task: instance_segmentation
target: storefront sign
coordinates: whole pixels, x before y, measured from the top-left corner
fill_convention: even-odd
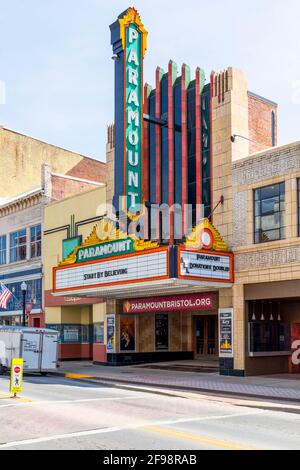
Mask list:
[[[178,257],[178,277],[187,279],[202,280],[233,283],[233,255],[230,253],[218,253],[201,250],[187,250],[180,246]]]
[[[114,353],[115,351],[115,315],[108,315],[106,320],[107,328],[107,343],[106,347],[107,353]]]
[[[162,311],[194,310],[211,310],[215,308],[216,303],[214,294],[208,293],[209,294],[204,294],[182,295],[166,297],[149,298],[126,300],[123,304],[124,312],[129,313],[164,312]]]
[[[72,266],[65,266],[54,268],[54,291],[56,292],[97,287],[116,285],[124,283],[141,282],[149,280],[158,280],[168,278],[169,273],[168,262],[168,256],[169,252],[167,246],[150,252],[137,253],[127,256],[123,256],[97,262],[94,261]]]
[[[233,309],[219,309],[219,357],[233,357]]]

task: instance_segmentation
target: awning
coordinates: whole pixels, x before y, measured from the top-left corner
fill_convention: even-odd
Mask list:
[[[201,282],[184,280],[176,278],[162,280],[111,286],[107,286],[66,291],[62,292],[64,297],[68,296],[85,298],[94,297],[99,297],[99,299],[114,298],[118,299],[129,298],[147,297],[161,295],[166,295],[215,291],[225,288],[230,288],[234,285],[231,283],[210,282],[202,281]],[[62,293],[56,293],[51,294],[56,297],[62,296]]]

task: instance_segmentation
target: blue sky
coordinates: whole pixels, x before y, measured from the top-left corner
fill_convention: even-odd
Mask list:
[[[148,51],[145,62],[145,80],[153,84],[156,64],[166,68],[169,59],[175,60],[179,65],[184,62],[190,65],[193,71],[198,65],[205,69],[208,78],[211,70],[219,71],[229,66],[241,68],[246,74],[250,90],[277,102],[279,106],[279,145],[300,139],[300,36],[299,32],[300,2],[296,0],[171,0],[138,0],[134,1],[74,0],[0,0],[1,13],[0,24],[0,80],[6,83],[6,103],[0,106],[0,122],[7,127],[20,131],[54,144],[100,159],[105,159],[106,124],[113,121],[113,67],[109,27],[118,14],[130,6],[135,6],[140,12],[143,21],[149,32]]]

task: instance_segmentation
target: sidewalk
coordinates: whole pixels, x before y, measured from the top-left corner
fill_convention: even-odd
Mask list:
[[[78,362],[62,362],[58,370],[58,374],[69,378],[98,381],[106,381],[121,384],[154,386],[166,388],[196,391],[221,393],[242,396],[279,399],[296,401],[300,400],[300,376],[280,375],[261,376],[240,378],[241,377],[229,377],[219,376],[217,372],[211,373],[187,372],[144,368],[143,366],[134,366],[114,367],[94,365],[90,362]]]

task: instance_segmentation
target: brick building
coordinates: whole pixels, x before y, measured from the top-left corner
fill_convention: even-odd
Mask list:
[[[235,283],[233,291],[233,299],[236,322],[236,340],[235,367],[248,374],[276,373],[289,372],[300,373],[299,365],[292,362],[292,354],[299,346],[293,342],[300,340],[300,305],[299,300],[300,266],[300,229],[299,208],[300,182],[300,142],[289,144],[253,154],[233,164],[233,211],[234,231],[233,244],[235,256]]]
[[[0,173],[1,177],[0,202],[0,281],[6,285],[13,294],[6,310],[0,309],[0,324],[20,324],[23,306],[22,301],[21,285],[24,281],[27,287],[26,300],[26,310],[29,315],[29,324],[36,326],[44,325],[44,284],[43,251],[44,210],[48,203],[106,185],[106,167],[103,163],[46,143],[11,130],[4,128],[0,128]]]

